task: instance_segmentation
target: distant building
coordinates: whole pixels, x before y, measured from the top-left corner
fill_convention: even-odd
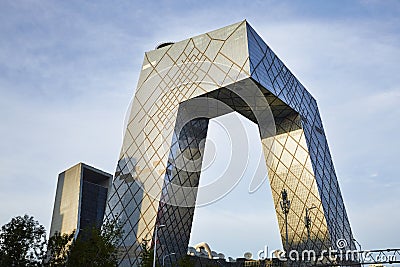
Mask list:
[[[207,243],[203,242],[202,242],[192,247],[188,247],[188,250],[187,254],[191,256],[202,257],[200,258],[216,259],[220,259],[225,260],[225,255],[221,253],[217,253],[217,252],[211,250],[209,245]]]
[[[70,233],[75,230],[77,235],[80,230],[90,226],[101,227],[104,215],[108,191],[112,182],[112,175],[82,163],[78,164],[59,174],[53,212],[50,233],[51,237],[55,232],[66,233]]]

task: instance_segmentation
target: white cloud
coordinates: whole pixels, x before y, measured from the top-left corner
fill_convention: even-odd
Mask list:
[[[395,246],[397,234],[392,234],[400,218],[393,210],[398,208],[399,202],[396,197],[400,192],[397,174],[399,144],[397,140],[399,108],[398,64],[400,60],[398,18],[390,14],[398,9],[398,4],[367,1],[356,16],[330,13],[325,17],[318,12],[318,2],[314,2],[316,12],[304,14],[298,5],[282,1],[260,1],[250,4],[241,0],[218,4],[202,3],[194,8],[189,3],[153,2],[105,5],[78,2],[58,3],[43,1],[32,1],[21,5],[16,2],[0,3],[3,15],[0,19],[0,141],[0,166],[2,186],[0,190],[0,223],[5,223],[10,217],[27,212],[32,213],[49,228],[57,174],[78,161],[84,161],[112,173],[119,153],[124,114],[136,84],[144,51],[152,49],[159,42],[181,40],[247,18],[251,24],[317,99],[352,226],[357,238],[371,248]],[[214,248],[230,255],[241,256],[248,246],[233,239],[247,240],[245,233],[257,239],[257,246],[265,241],[280,245],[269,204],[270,192],[265,195],[258,192],[243,203],[249,205],[256,199],[257,207],[266,206],[265,212],[258,209],[239,209],[231,203],[237,203],[240,190],[215,205],[202,209],[204,221],[200,223],[198,237],[217,237]],[[254,221],[254,232],[243,231],[239,226]],[[256,235],[256,229],[264,226],[263,235]],[[209,229],[218,226],[218,232]],[[247,193],[247,183],[242,190]]]

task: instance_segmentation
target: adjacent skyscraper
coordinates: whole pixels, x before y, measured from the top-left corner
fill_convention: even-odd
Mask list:
[[[112,175],[99,170],[82,163],[76,165],[59,174],[50,232],[51,237],[55,232],[66,233],[70,233],[75,230],[77,235],[81,229],[94,226],[99,228],[102,224],[107,198],[108,189],[112,181]]]
[[[262,163],[266,164],[282,239],[285,250],[295,249],[300,252],[305,249],[314,249],[317,253],[330,247],[337,248],[337,240],[345,240],[349,249],[355,248],[352,239],[352,233],[333,165],[316,101],[247,22],[244,21],[173,44],[168,43],[146,53],[125,134],[122,148],[106,211],[106,219],[115,219],[123,225],[124,237],[120,244],[121,266],[138,266],[141,248],[140,243],[145,239],[157,243],[157,259],[171,253],[177,253],[167,259],[171,262],[186,254],[191,230],[201,170],[204,146],[209,120],[231,112],[238,112],[258,125],[264,152]],[[209,201],[217,199],[225,187],[229,187],[232,181],[216,181],[208,189]],[[285,215],[281,208],[283,190],[287,191],[287,197],[291,202],[287,220],[287,241],[286,234]],[[252,187],[256,188],[260,177],[255,177]],[[304,219],[307,214],[312,224],[306,224]],[[234,149],[231,153],[242,153]]]

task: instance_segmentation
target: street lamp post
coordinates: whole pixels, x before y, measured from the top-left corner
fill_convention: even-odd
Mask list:
[[[155,230],[154,244],[153,259],[153,267],[157,266],[156,265],[156,257],[157,247],[157,243],[158,229],[166,226],[164,225],[156,225]]]
[[[174,252],[169,254],[168,254],[164,256],[163,255],[162,262],[162,266],[164,267],[165,266],[164,262],[165,264],[165,258],[167,258],[169,256],[177,254]]]
[[[285,221],[286,237],[286,250],[290,249],[289,248],[288,237],[288,229],[287,216],[289,212],[290,208],[290,200],[287,199],[287,193],[286,189],[283,189],[281,193],[282,199],[282,200],[280,203],[280,205],[285,217]]]
[[[306,207],[306,214],[304,220],[305,226],[307,230],[307,245],[309,244],[310,240],[310,235],[311,221],[310,210],[315,209],[313,208],[317,208],[313,203],[312,206],[310,208]]]

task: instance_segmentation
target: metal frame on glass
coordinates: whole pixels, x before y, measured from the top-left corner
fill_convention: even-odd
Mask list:
[[[166,225],[158,230],[157,258],[160,262],[165,255],[173,253],[166,261],[171,264],[187,253],[201,170],[202,159],[209,120],[231,112],[237,112],[258,124],[271,188],[283,245],[286,251],[312,249],[319,252],[330,247],[337,248],[336,240],[345,239],[350,250],[355,248],[350,227],[315,99],[311,95],[245,20],[232,25],[176,43],[166,45],[146,53],[126,127],[122,149],[108,203],[105,220],[117,220],[122,226],[125,235],[119,245],[120,255],[120,266],[136,266],[140,263],[141,244],[143,240],[155,240],[154,231],[158,225]],[[291,203],[287,218],[287,241],[284,220],[285,215],[280,208],[282,190],[287,190],[287,197]],[[311,224],[307,228],[303,220],[310,207]]]

